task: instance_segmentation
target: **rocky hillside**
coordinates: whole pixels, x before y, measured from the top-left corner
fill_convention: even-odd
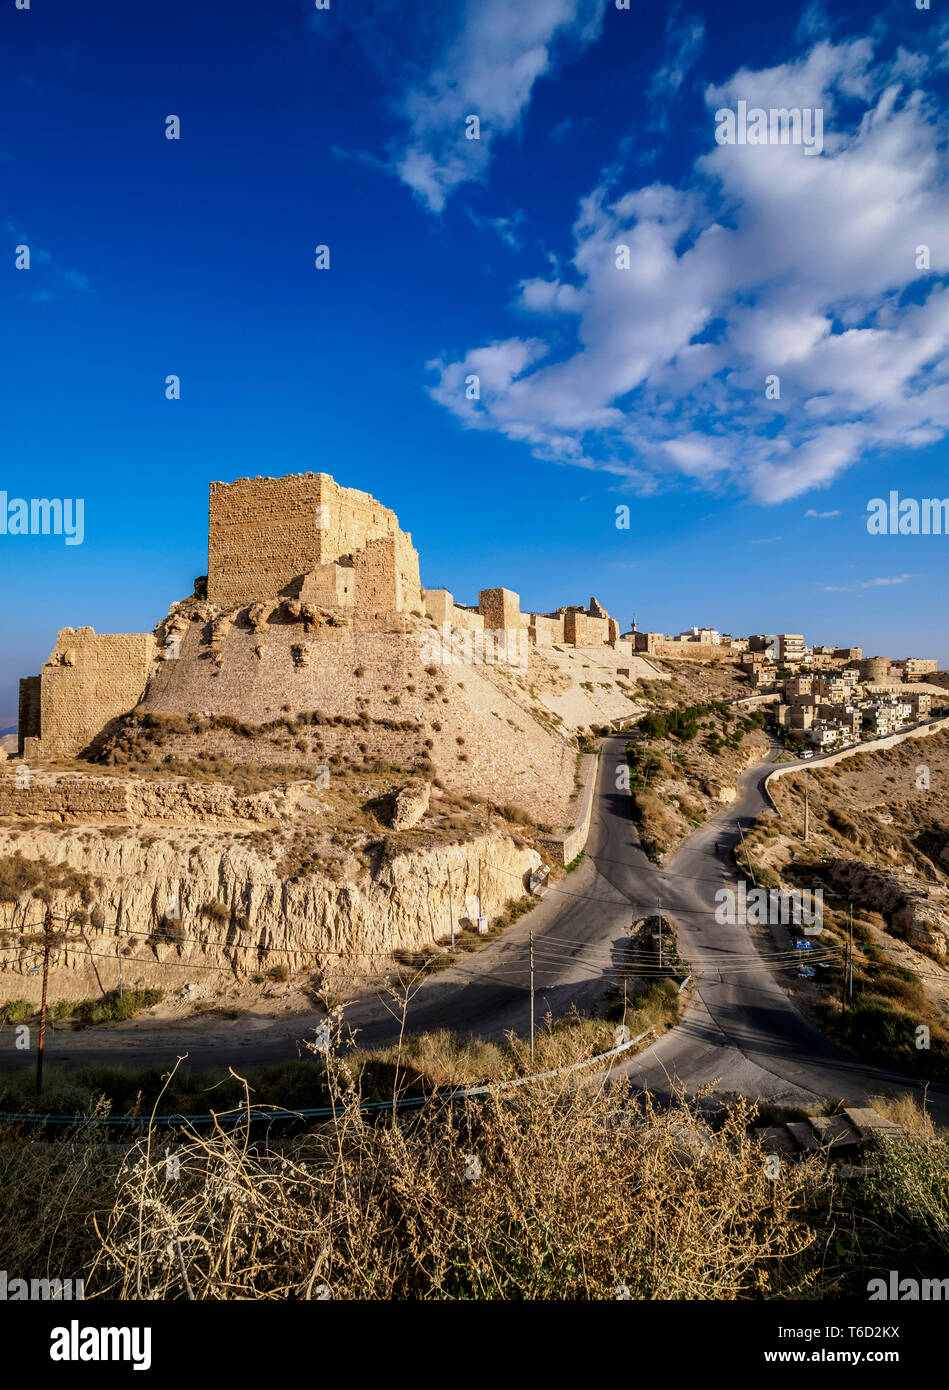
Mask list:
[[[30,972],[40,956],[45,901],[54,913],[54,943],[51,1000],[74,999],[117,985],[121,956],[126,986],[157,987],[199,1001],[252,981],[383,976],[396,953],[432,949],[455,931],[475,932],[479,890],[484,914],[493,924],[523,893],[540,856],[502,813],[419,783],[406,786],[393,779],[383,797],[374,778],[368,802],[354,785],[326,789],[305,781],[246,796],[226,786],[103,777],[77,780],[85,795],[99,797],[80,827],[50,808],[67,803],[77,784],[37,784],[28,793],[7,788],[7,799],[29,797],[28,815],[0,826],[0,971],[0,997],[36,1000],[41,977]]]
[[[424,773],[457,794],[479,796],[518,807],[552,829],[566,824],[576,769],[576,733],[631,721],[645,708],[635,685],[641,677],[663,678],[646,663],[620,650],[530,649],[529,666],[459,659],[442,648],[440,634],[419,616],[364,614],[320,609],[292,600],[222,613],[204,600],[193,599],[175,606],[156,631],[162,658],[137,710],[111,727],[95,746],[94,757],[108,765],[137,771],[158,765],[172,770],[192,764],[328,766],[333,777],[383,764]]]
[[[763,816],[747,838],[748,851],[759,884],[823,891],[825,931],[818,940],[825,957],[811,979],[788,978],[786,983],[803,1009],[853,1049],[923,1075],[949,1076],[949,737],[945,733],[922,739],[909,739],[889,749],[861,753],[827,767],[816,767],[770,780],[770,789],[780,816]],[[854,924],[853,998],[848,980],[849,918],[852,907]],[[781,950],[791,945],[786,928],[776,932]],[[809,821],[805,838],[805,792]]]

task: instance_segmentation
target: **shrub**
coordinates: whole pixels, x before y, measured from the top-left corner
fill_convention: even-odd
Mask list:
[[[9,1024],[15,1024],[23,1022],[32,1017],[37,1010],[26,1000],[18,999],[3,1003],[0,1007],[0,1023]]]
[[[143,989],[141,990],[126,990],[120,995],[118,989],[108,993],[104,998],[86,1001],[76,1006],[73,1014],[82,1026],[91,1026],[110,1021],[125,1021],[134,1017],[139,1013],[161,1002],[164,996],[164,991],[157,989]]]

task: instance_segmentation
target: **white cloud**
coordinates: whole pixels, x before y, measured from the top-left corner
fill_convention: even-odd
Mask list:
[[[869,38],[834,44],[822,38],[797,60],[758,72],[743,69],[707,92],[709,146],[681,188],[658,183],[616,194],[606,181],[593,189],[578,207],[571,266],[520,283],[515,307],[538,318],[538,337],[504,340],[504,358],[512,362],[517,342],[527,349],[515,373],[473,408],[456,387],[475,366],[477,348],[455,363],[441,364],[432,393],[469,427],[494,430],[528,444],[539,458],[603,468],[639,487],[673,472],[709,486],[730,482],[764,502],[779,502],[827,484],[871,450],[914,448],[940,440],[949,428],[949,311],[943,230],[949,222],[945,114],[920,88],[891,81],[894,63],[875,63]],[[713,140],[713,111],[741,100],[767,106],[821,106],[825,113],[823,155],[806,157],[800,146],[717,146]],[[916,270],[916,247],[931,247],[932,272]],[[780,399],[765,399],[765,377],[780,377]],[[616,268],[618,245],[629,246],[630,270]],[[903,72],[922,71],[902,56]]]
[[[903,584],[911,579],[912,575],[905,573],[900,575],[875,578],[871,580],[863,581],[859,585],[822,585],[822,591],[828,593],[844,593],[853,592],[858,588],[864,590],[879,587],[886,587]]]
[[[840,510],[836,510],[818,511],[814,509],[808,509],[805,514],[806,517],[811,518],[825,519],[840,516],[841,514]]]
[[[400,107],[408,126],[408,142],[394,161],[397,173],[433,213],[440,213],[451,194],[461,184],[482,179],[490,162],[493,140],[517,129],[537,79],[551,72],[561,52],[578,53],[600,33],[606,0],[533,0],[513,5],[510,0],[467,0],[461,30],[450,41],[428,76],[409,90]],[[470,114],[479,117],[480,139],[466,139],[465,122]]]
[[[705,25],[700,17],[686,13],[682,5],[677,3],[670,8],[664,31],[665,54],[663,62],[653,75],[646,98],[654,113],[649,128],[663,130],[667,127],[670,101],[677,97],[688,73],[698,60],[705,45]]]
[[[525,213],[519,210],[509,217],[500,216],[492,218],[475,212],[469,209],[469,215],[473,223],[480,228],[491,230],[507,245],[515,250],[520,250],[523,243],[522,234],[522,229],[526,221]]]

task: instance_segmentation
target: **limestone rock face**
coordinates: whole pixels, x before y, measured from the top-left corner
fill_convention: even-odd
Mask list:
[[[317,871],[283,877],[279,866],[284,850],[234,832],[233,822],[226,831],[206,824],[141,830],[133,825],[106,836],[39,828],[21,840],[15,830],[0,827],[0,859],[17,853],[90,875],[94,879],[97,910],[84,939],[77,935],[55,949],[51,977],[52,997],[88,997],[97,990],[89,955],[90,945],[108,988],[118,982],[117,954],[128,946],[124,983],[180,990],[201,966],[201,990],[219,987],[218,969],[234,980],[246,979],[275,962],[285,962],[295,974],[349,959],[358,966],[401,948],[414,951],[446,937],[480,887],[484,913],[491,917],[503,912],[510,898],[522,892],[540,856],[498,829],[462,843],[439,843],[398,853],[371,869],[355,862],[346,867],[346,881]],[[39,999],[41,975],[28,973],[35,962],[35,942],[21,930],[32,904],[26,894],[22,901],[0,904],[0,926],[9,947],[0,956],[3,997]],[[63,914],[78,901],[58,889],[53,892],[53,913]],[[307,802],[314,792],[303,786],[296,795]]]
[[[733,803],[737,797],[736,787],[724,785],[714,780],[707,780],[702,785],[702,791],[708,796],[723,805]]]
[[[431,793],[431,784],[426,782],[420,787],[405,787],[396,795],[391,824],[394,829],[406,830],[415,827],[429,809]]]
[[[830,872],[835,883],[841,884],[859,901],[872,906],[890,919],[892,931],[905,938],[911,946],[928,950],[943,958],[949,951],[949,904],[945,889],[910,879],[902,881],[893,875],[855,861],[833,861]]]

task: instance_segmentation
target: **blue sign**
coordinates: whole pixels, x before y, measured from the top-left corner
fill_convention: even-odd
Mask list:
[[[804,940],[796,939],[794,943],[796,950],[813,950],[813,942],[809,940]]]

